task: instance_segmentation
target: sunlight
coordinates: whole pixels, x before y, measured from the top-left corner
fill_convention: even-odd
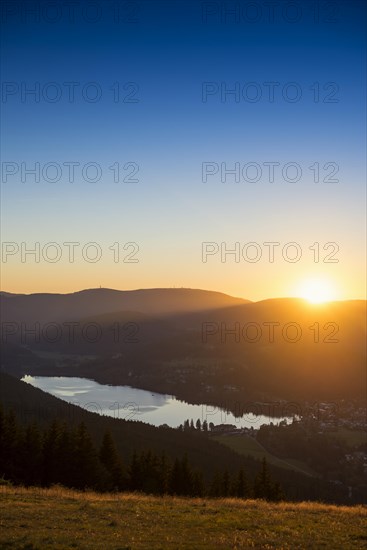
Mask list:
[[[323,279],[319,278],[313,278],[302,281],[299,286],[297,291],[297,295],[307,300],[312,303],[322,303],[330,301],[337,299],[335,286],[328,280]]]

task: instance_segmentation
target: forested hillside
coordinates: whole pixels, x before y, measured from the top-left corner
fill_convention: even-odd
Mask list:
[[[199,472],[205,485],[209,488],[216,475],[228,472],[232,485],[241,468],[252,485],[261,468],[261,463],[249,457],[243,457],[201,433],[184,432],[166,427],[157,428],[144,423],[104,417],[84,410],[78,407],[68,404],[6,374],[0,374],[0,397],[5,413],[14,412],[14,422],[21,424],[24,435],[32,429],[31,425],[36,423],[38,431],[52,432],[53,426],[67,424],[65,438],[74,438],[82,423],[89,435],[95,449],[100,449],[106,432],[110,433],[125,469],[131,464],[134,454],[150,453],[156,457],[165,456],[173,466],[176,459],[182,461],[186,456],[192,470]],[[349,502],[346,488],[315,478],[311,478],[298,473],[269,466],[269,473],[274,481],[279,483],[287,499],[293,500],[316,499],[328,502]]]

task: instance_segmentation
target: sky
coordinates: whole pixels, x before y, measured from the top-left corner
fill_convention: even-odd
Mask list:
[[[2,3],[1,114],[1,290],[19,293],[46,292],[70,292],[99,286],[119,289],[185,287],[215,290],[253,300],[299,295],[315,281],[334,299],[366,299],[365,187],[366,175],[366,3],[358,0],[328,2],[294,1],[213,2],[189,1],[34,1]]]

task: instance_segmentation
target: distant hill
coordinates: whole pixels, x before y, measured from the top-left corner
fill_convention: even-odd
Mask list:
[[[106,314],[115,311],[129,310],[152,315],[160,316],[220,308],[247,303],[248,301],[218,292],[185,288],[147,289],[124,291],[101,288],[85,290],[69,294],[12,294],[4,292],[0,292],[0,302],[2,321],[41,322],[39,323],[78,320],[84,317]]]

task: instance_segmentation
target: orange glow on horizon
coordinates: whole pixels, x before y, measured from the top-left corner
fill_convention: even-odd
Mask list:
[[[330,280],[318,277],[313,277],[301,281],[297,287],[296,292],[297,296],[305,299],[311,303],[315,304],[319,304],[332,301],[339,300],[341,299],[334,282]]]

